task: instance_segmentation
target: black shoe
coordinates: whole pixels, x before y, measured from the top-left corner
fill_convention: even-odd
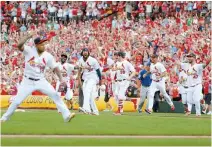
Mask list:
[[[145,112],[149,114],[152,114],[150,113],[152,112],[147,109],[145,109]]]

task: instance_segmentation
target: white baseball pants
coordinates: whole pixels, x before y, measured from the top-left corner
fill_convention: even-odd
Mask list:
[[[162,94],[169,105],[172,106],[173,104],[172,100],[171,99],[167,93],[166,91],[165,84],[165,80],[162,80],[158,82],[152,81],[152,82],[149,89],[148,104],[148,109],[151,110],[152,110],[153,106],[153,103],[155,92],[159,90]]]
[[[188,88],[185,88],[182,86],[179,87],[179,91],[180,93],[182,98],[182,102],[183,104],[187,104],[187,100]]]
[[[191,107],[188,107],[188,111],[190,111],[191,113],[192,107],[192,104],[195,104],[196,115],[201,115],[201,112],[200,101],[202,97],[202,84],[199,84],[193,87],[189,87],[188,91],[187,100],[188,102],[191,106]]]
[[[118,99],[119,100],[126,100],[126,92],[130,84],[130,81],[126,80],[122,80],[124,81],[117,82],[116,89],[116,93],[115,91],[116,96]]]
[[[94,79],[88,79],[84,81],[83,84],[83,93],[84,97],[83,108],[86,112],[91,113],[91,108],[93,111],[93,113],[98,114],[99,114],[99,112],[96,105],[95,101],[97,88],[96,87],[97,81]]]
[[[113,94],[116,104],[118,104],[118,99],[116,94],[117,82],[113,82],[112,84],[112,88]]]
[[[3,120],[8,120],[17,108],[27,96],[29,96],[33,91],[37,90],[47,95],[51,98],[52,98],[57,107],[61,112],[64,120],[68,118],[70,116],[70,112],[67,107],[62,100],[56,91],[53,87],[46,79],[42,79],[38,81],[34,81],[27,79],[29,78],[24,78],[20,86],[19,86],[17,95],[14,98],[14,100],[9,107],[7,111],[2,117]]]

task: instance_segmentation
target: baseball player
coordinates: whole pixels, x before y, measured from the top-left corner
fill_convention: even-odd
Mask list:
[[[174,110],[175,108],[171,99],[167,93],[166,94],[165,81],[166,74],[167,76],[166,70],[163,64],[159,62],[158,61],[158,55],[155,55],[155,54],[151,56],[151,61],[150,70],[152,82],[149,89],[148,102],[148,109],[145,109],[146,112],[150,114],[151,114],[153,105],[153,101],[155,93],[155,92],[159,90],[162,95],[163,95],[167,102],[171,107],[171,110]]]
[[[53,69],[59,78],[60,82],[64,84],[63,79],[60,71],[52,55],[49,53],[45,51],[45,42],[48,40],[39,38],[39,37],[35,39],[32,47],[26,45],[25,43],[35,34],[34,32],[30,32],[30,34],[24,37],[19,41],[18,45],[18,49],[24,54],[25,58],[25,63],[24,76],[20,86],[19,86],[17,95],[15,96],[14,100],[9,107],[7,111],[1,118],[1,122],[4,122],[10,119],[11,116],[19,105],[21,104],[24,99],[34,91],[36,90],[40,91],[45,94],[52,98],[55,103],[56,104],[58,109],[61,111],[63,118],[65,122],[69,122],[75,115],[74,113],[70,113],[70,112],[56,91],[50,83],[48,83],[44,76],[47,67]]]
[[[136,75],[135,69],[131,63],[125,59],[125,53],[123,52],[118,52],[118,62],[116,62],[116,79],[117,85],[115,94],[118,99],[118,108],[117,112],[114,113],[114,115],[121,115],[121,110],[123,107],[123,101],[127,100],[126,99],[126,92],[130,84],[131,79]]]
[[[71,99],[72,99],[73,95],[73,91],[74,90],[70,89],[70,77],[72,74],[74,70],[75,69],[76,69],[74,65],[67,63],[67,58],[68,58],[66,54],[64,53],[62,53],[61,56],[61,64],[59,61],[58,66],[58,67],[60,70],[63,78],[65,79],[66,83],[65,95],[65,99],[67,102],[68,109],[71,103],[72,106],[73,107]],[[56,87],[56,91],[59,92],[60,97],[62,93],[62,91],[61,93],[59,88],[60,86],[60,82],[61,81],[57,80]]]
[[[139,73],[139,77],[138,78],[141,82],[141,86],[142,84],[140,92],[141,93],[140,96],[140,101],[137,109],[139,113],[141,113],[141,109],[144,103],[144,101],[146,98],[149,92],[149,88],[151,84],[152,81],[150,72],[147,71],[150,71],[150,63],[146,62],[148,63],[145,63],[144,69],[140,71],[142,72]]]
[[[191,53],[187,55],[187,59],[189,63],[188,65],[188,69],[187,73],[188,77],[188,87],[187,100],[189,105],[188,106],[188,110],[187,115],[190,115],[191,113],[192,108],[192,104],[195,104],[196,116],[201,116],[200,100],[203,98],[202,95],[202,74],[203,70],[210,62],[210,57],[207,61],[206,59],[206,63],[201,64],[197,64],[196,61],[196,55],[193,53]]]
[[[181,70],[179,74],[179,91],[181,95],[183,106],[184,104],[184,112],[187,112],[189,106],[190,108],[191,106],[191,104],[189,103],[187,103],[187,99],[188,87],[189,89],[188,84],[188,77],[187,73],[188,69],[188,64],[184,63],[182,63],[178,66],[180,66],[179,69]]]
[[[118,52],[115,52],[113,57],[114,63],[111,70],[111,74],[112,86],[112,92],[114,97],[117,104],[118,106],[118,99],[116,95],[115,95],[117,84],[117,80],[116,82],[117,77],[116,70],[117,69],[116,66],[118,64],[116,64],[118,61]]]
[[[100,51],[99,53],[102,58],[101,57],[100,62],[101,70],[103,74],[105,73],[106,86],[105,93],[104,98],[105,96],[104,100],[106,104],[106,108],[107,108],[109,107],[111,111],[113,109],[112,105],[109,102],[110,97],[113,95],[112,92],[112,79],[111,79],[112,70],[111,70],[114,64],[114,61],[110,58],[108,56],[104,56]],[[108,109],[106,109],[107,112]]]
[[[99,113],[94,100],[97,96],[95,95],[97,90],[96,84],[97,86],[98,82],[100,86],[101,84],[101,75],[100,68],[99,64],[96,59],[90,56],[90,53],[88,49],[86,48],[84,48],[81,53],[81,57],[82,56],[79,61],[79,66],[80,70],[84,70],[83,71],[82,79],[84,80],[82,88],[83,89],[84,101],[82,109],[80,106],[80,110],[86,114],[99,115]],[[91,111],[92,108],[92,113]]]

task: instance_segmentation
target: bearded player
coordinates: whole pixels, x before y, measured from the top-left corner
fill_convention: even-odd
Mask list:
[[[64,91],[65,93],[65,98],[68,109],[70,106],[70,104],[72,108],[73,106],[72,98],[73,96],[73,91],[70,87],[70,76],[71,76],[73,72],[76,67],[74,65],[67,63],[67,60],[68,56],[64,53],[62,53],[61,56],[61,62],[58,63],[58,66],[61,72],[63,79],[65,79],[66,85],[66,90]],[[60,82],[58,79],[56,86],[56,91],[59,92],[60,97],[62,94],[60,87]]]

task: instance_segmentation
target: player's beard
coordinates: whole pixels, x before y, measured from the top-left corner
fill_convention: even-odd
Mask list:
[[[89,55],[87,54],[85,55],[83,55],[83,59],[86,61]]]
[[[61,59],[61,63],[64,64],[66,61],[66,59]]]

